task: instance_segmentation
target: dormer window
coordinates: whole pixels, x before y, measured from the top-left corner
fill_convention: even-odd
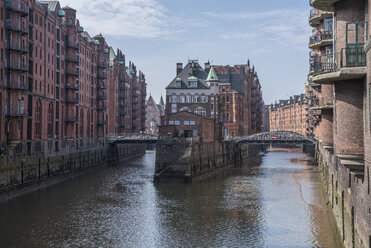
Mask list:
[[[198,79],[196,77],[192,76],[190,77],[189,77],[187,81],[188,81],[189,85],[189,87],[193,88],[197,88],[198,86]]]
[[[180,78],[176,78],[176,86],[177,88],[181,88],[181,79]]]

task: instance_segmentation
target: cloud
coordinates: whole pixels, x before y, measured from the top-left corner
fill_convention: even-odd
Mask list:
[[[122,37],[148,39],[170,39],[182,30],[177,27],[178,22],[177,18],[173,18],[168,15],[168,9],[161,5],[158,0],[93,0],[95,1],[87,0],[62,0],[61,3],[62,6],[68,5],[77,10],[77,17],[80,21],[80,24],[92,35],[100,33],[111,36]]]
[[[300,50],[307,49],[307,45],[309,29],[308,20],[308,12],[303,10],[293,9],[287,10],[274,10],[262,12],[238,12],[226,13],[202,12],[202,14],[212,18],[221,19],[231,23],[231,25],[237,21],[245,28],[233,31],[227,30],[220,33],[219,37],[223,39],[257,41],[265,42],[267,41],[276,43],[277,45],[289,47]]]

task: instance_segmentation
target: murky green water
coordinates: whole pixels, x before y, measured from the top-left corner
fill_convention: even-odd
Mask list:
[[[17,198],[0,205],[0,247],[230,247],[340,247],[340,241],[335,238],[335,229],[329,216],[317,169],[302,162],[304,154],[274,149],[243,167],[230,169],[206,181],[190,185],[154,185],[152,181],[154,169],[155,152],[151,152],[142,157],[118,166],[106,168]]]

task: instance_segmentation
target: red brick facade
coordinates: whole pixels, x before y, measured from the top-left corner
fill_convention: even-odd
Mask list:
[[[76,10],[69,7],[61,8],[58,1],[7,0],[0,2],[0,28],[1,32],[0,49],[2,58],[0,62],[0,112],[0,143],[7,144],[23,157],[57,152],[67,149],[87,148],[98,144],[97,140],[123,133],[135,133],[144,131],[146,86],[144,73],[136,71],[134,64],[130,63],[130,67],[125,67],[125,58],[119,50],[117,55],[110,56],[110,48],[101,34],[91,38],[76,18]]]

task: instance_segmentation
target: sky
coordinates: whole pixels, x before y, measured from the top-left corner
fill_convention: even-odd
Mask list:
[[[157,102],[161,95],[165,95],[165,88],[176,76],[176,63],[181,62],[185,65],[189,59],[198,59],[201,66],[209,60],[212,64],[221,65],[245,64],[249,58],[257,71],[263,91],[263,97],[266,104],[272,103],[276,100],[285,99],[294,94],[304,93],[304,86],[309,69],[308,58],[309,51],[308,42],[311,31],[308,21],[310,7],[308,1],[298,0],[145,0],[60,0],[62,7],[67,5],[77,10],[77,17],[84,28],[92,36],[102,33],[111,47],[121,49],[126,56],[126,60],[134,62],[138,70],[143,71],[146,76],[148,97],[151,94]]]

